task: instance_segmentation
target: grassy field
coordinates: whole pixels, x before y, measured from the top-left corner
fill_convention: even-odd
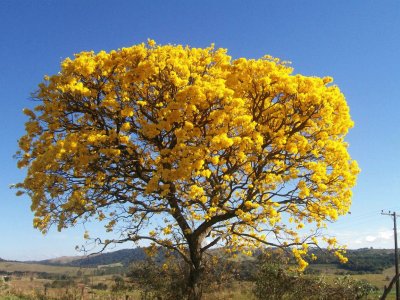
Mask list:
[[[390,282],[395,273],[394,267],[386,269],[381,273],[375,274],[352,274],[351,277],[356,280],[365,280],[380,289],[368,299],[379,299],[379,296],[382,295],[385,286],[389,285]],[[337,276],[337,272],[344,271],[332,265],[325,265],[322,264],[318,265],[312,265],[310,269],[318,270],[320,275],[326,278],[328,282],[334,280]],[[395,286],[387,298],[388,299],[395,299],[395,290],[394,292]]]
[[[381,273],[373,274],[351,274],[351,277],[356,280],[365,280],[377,287],[383,291],[384,287],[388,285],[393,277],[395,273],[395,267],[390,268],[386,269]],[[339,268],[337,265],[327,264],[317,264],[315,265],[311,265],[308,267],[312,270],[318,271],[319,276],[323,276],[329,280],[339,276],[338,273],[343,273],[344,270]]]
[[[27,263],[13,262],[0,262],[0,271],[13,272],[23,272],[17,276],[11,276],[11,280],[7,282],[0,282],[0,300],[20,300],[45,299],[44,294],[50,299],[108,299],[112,300],[127,299],[140,299],[140,290],[117,292],[111,292],[110,289],[114,284],[113,275],[93,276],[95,268],[84,268],[60,266],[53,266]],[[219,300],[228,299],[237,300],[254,299],[251,292],[252,288],[252,283],[246,282],[235,282],[228,286],[216,288],[204,295],[204,300]],[[355,279],[359,280],[364,279],[380,289],[379,291],[367,299],[379,299],[385,285],[388,285],[394,273],[394,268],[390,268],[379,274],[350,275]],[[74,286],[59,288],[50,287],[54,279],[45,279],[35,276],[34,272],[40,272],[57,275],[67,275],[73,277],[76,283]],[[314,265],[312,268],[319,271],[320,276],[325,277],[327,281],[335,279],[339,270],[331,265]],[[107,285],[108,289],[104,291],[90,288],[89,287],[100,283]],[[394,289],[388,299],[395,299]]]
[[[32,263],[14,262],[5,262],[1,261],[0,264],[0,271],[11,272],[43,272],[53,274],[59,274],[74,275],[80,270],[84,272],[90,273],[93,269],[89,268],[84,268],[64,266],[56,266],[37,264]]]
[[[43,282],[37,281],[32,282],[26,278],[20,280],[16,283],[11,283],[7,289],[0,292],[0,300],[19,300],[48,299],[43,297],[45,295],[50,299],[55,299],[70,300],[74,299],[87,300],[91,299],[100,300],[104,299],[115,300],[137,300],[141,299],[141,293],[139,290],[118,292],[92,290],[83,285],[79,285],[75,288],[63,289],[47,289],[46,294],[44,290]],[[229,287],[220,288],[212,292],[206,293],[204,296],[204,300],[253,300],[254,298],[251,292],[251,285],[247,283],[235,283]]]

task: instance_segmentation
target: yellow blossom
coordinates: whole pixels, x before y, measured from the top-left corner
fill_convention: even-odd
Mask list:
[[[265,56],[259,59],[232,59],[225,49],[199,48],[177,45],[158,45],[150,39],[145,43],[106,52],[85,51],[63,60],[59,72],[45,78],[34,95],[38,105],[33,109],[23,109],[26,116],[25,135],[19,139],[18,167],[27,169],[25,180],[15,185],[19,195],[30,195],[35,228],[45,232],[54,224],[59,230],[94,217],[104,222],[106,231],[121,230],[129,226],[129,232],[121,232],[122,236],[146,237],[155,243],[185,253],[199,249],[214,239],[229,246],[230,251],[250,252],[264,243],[269,231],[284,248],[294,243],[300,248],[291,250],[302,271],[306,266],[307,241],[300,235],[304,227],[322,228],[348,212],[359,168],[349,154],[345,136],[353,125],[344,96],[329,76],[321,78],[295,74],[292,67],[276,58]],[[324,238],[330,250],[340,250],[336,238]],[[146,224],[153,224],[156,229],[147,232]],[[344,262],[344,251],[335,253]],[[194,249],[190,241],[200,242]],[[149,251],[154,252],[154,244]]]

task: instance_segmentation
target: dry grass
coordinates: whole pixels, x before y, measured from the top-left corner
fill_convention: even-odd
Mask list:
[[[110,288],[114,282],[111,275],[97,276],[92,276],[94,269],[81,269],[77,267],[51,266],[13,262],[0,262],[0,269],[9,272],[19,271],[20,272],[27,272],[26,276],[18,277],[13,276],[11,281],[6,283],[0,284],[0,300],[22,300],[17,295],[25,295],[33,297],[46,294],[54,299],[62,299],[63,295],[68,294],[72,297],[68,299],[106,299],[113,300],[126,299],[126,294],[131,299],[140,299],[140,291],[135,291],[114,293],[109,290],[103,291],[91,289],[83,284],[78,283],[77,287],[69,288],[49,288],[45,291],[44,287],[46,283],[51,283],[53,280],[34,278],[28,272],[43,272],[57,274],[76,275],[79,270],[85,275],[89,275],[90,284],[105,283]],[[218,287],[204,294],[204,300],[253,300],[252,289],[252,283],[248,282],[236,282],[228,286],[222,287]],[[394,274],[394,267],[386,270],[381,274],[372,274],[352,275],[353,278],[359,280],[363,279],[378,287],[380,291],[368,299],[378,299],[382,293],[385,285],[388,285]],[[335,274],[338,270],[334,268],[327,268],[327,266],[318,266],[315,268],[322,272],[321,276],[323,276],[329,281],[338,276]],[[394,288],[388,299],[395,299]],[[34,298],[25,298],[26,299],[36,299]]]
[[[95,269],[85,268],[74,267],[64,266],[54,266],[38,264],[31,263],[15,262],[0,262],[0,271],[13,272],[43,272],[47,273],[58,274],[75,275],[79,269],[80,270],[88,274]]]
[[[13,279],[7,283],[7,288],[0,290],[0,300],[4,300],[41,299],[45,295],[50,299],[63,299],[73,300],[77,299],[84,300],[102,300],[123,300],[128,299],[133,300],[140,299],[140,290],[130,291],[113,292],[109,290],[102,291],[91,289],[83,284],[79,284],[73,288],[49,288],[45,290],[44,285],[47,281],[49,284],[52,280],[38,279],[31,280],[29,277],[23,277],[19,279]],[[205,293],[204,300],[252,300],[254,299],[251,292],[252,283],[244,282],[236,282],[229,286],[216,288],[215,291]],[[112,282],[110,278],[103,276],[97,276],[92,279],[94,284],[101,282],[106,283],[110,287]]]
[[[230,285],[225,287],[217,288],[214,292],[206,293],[204,296],[204,300],[251,300],[255,299],[251,291],[253,286],[252,282],[235,282]]]

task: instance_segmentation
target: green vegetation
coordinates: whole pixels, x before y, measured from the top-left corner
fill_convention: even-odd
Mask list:
[[[349,275],[335,278],[329,282],[324,277],[310,276],[306,276],[298,272],[284,261],[272,256],[264,256],[259,260],[260,266],[256,276],[255,285],[253,290],[257,299],[264,300],[298,299],[333,300],[351,300],[364,299],[369,295],[378,290],[378,288],[365,280],[356,280]]]
[[[344,264],[339,263],[334,257],[328,253],[321,250],[315,250],[311,251],[318,257],[315,261],[309,261],[310,264],[316,264],[320,265],[322,264],[337,265],[339,269],[350,271],[353,273],[363,274],[364,273],[381,273],[386,269],[394,265],[394,255],[393,250],[364,248],[363,249],[353,250],[347,250],[346,257],[348,258],[348,262]]]
[[[204,296],[205,300],[218,299],[291,299],[292,295],[299,299],[377,299],[394,274],[392,250],[363,249],[348,251],[349,265],[343,265],[323,251],[313,251],[318,257],[317,261],[312,261],[305,273],[298,273],[295,269],[295,264],[284,254],[271,250],[263,254],[257,253],[252,257],[238,255],[235,259],[224,257],[221,250],[215,249],[210,252],[214,258],[206,261]],[[130,264],[117,262],[118,257],[127,252],[108,253],[105,259],[102,253],[96,257],[97,265],[93,264],[90,268],[69,267],[65,262],[60,265],[31,263],[10,262],[4,261],[0,262],[0,299],[19,300],[44,299],[48,300],[61,299],[79,299],[83,296],[87,299],[127,299],[141,299],[145,300],[158,299],[178,299],[182,298],[185,279],[188,274],[184,264],[175,255],[158,254],[151,259],[140,260],[138,255]],[[277,295],[276,298],[261,298],[266,295]],[[69,265],[78,260],[70,260]],[[388,299],[393,299],[393,291]],[[140,253],[138,250],[130,253]],[[111,264],[99,264],[109,262]]]

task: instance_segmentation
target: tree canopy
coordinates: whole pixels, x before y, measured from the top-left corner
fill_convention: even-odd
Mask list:
[[[319,78],[294,74],[289,64],[268,56],[259,59],[231,58],[225,49],[184,47],[179,45],[157,45],[151,40],[147,43],[108,52],[82,52],[62,61],[59,73],[46,77],[33,97],[40,103],[32,110],[23,110],[30,118],[26,125],[26,134],[19,141],[18,166],[27,168],[26,179],[15,186],[31,198],[34,215],[34,226],[44,232],[54,224],[59,230],[93,218],[106,222],[107,231],[119,230],[120,236],[103,243],[148,240],[178,252],[195,269],[203,252],[215,245],[228,245],[233,252],[262,244],[283,246],[300,245],[292,250],[303,268],[306,264],[302,257],[306,250],[306,237],[298,232],[307,223],[320,227],[348,212],[358,170],[356,162],[350,158],[344,137],[353,125],[345,98],[330,77]],[[333,246],[335,239],[326,239]]]

